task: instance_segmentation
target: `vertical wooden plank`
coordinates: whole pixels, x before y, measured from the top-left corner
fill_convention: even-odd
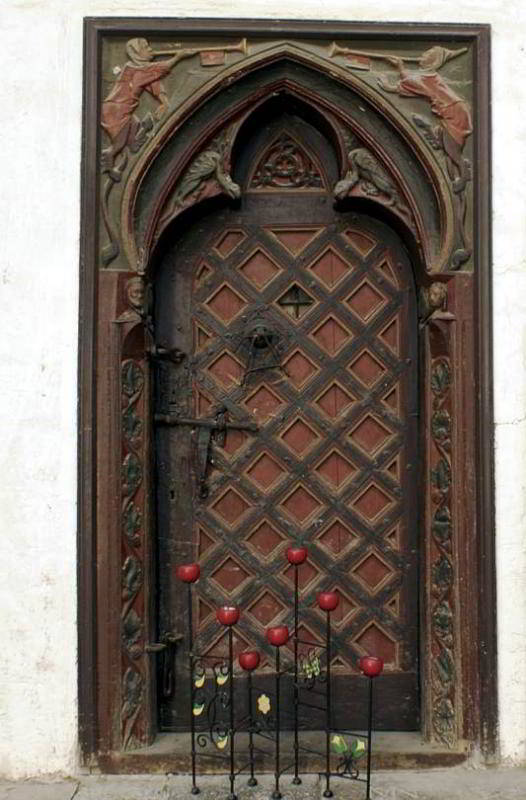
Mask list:
[[[97,275],[96,271],[98,194],[97,163],[98,134],[97,125],[92,122],[98,118],[99,97],[98,84],[100,50],[97,27],[86,23],[84,27],[84,48],[82,166],[80,274],[79,321],[79,383],[80,389],[78,446],[79,450],[78,473],[78,567],[77,574],[79,598],[78,616],[79,708],[79,737],[82,761],[87,765],[98,749],[97,709],[98,705],[96,655],[97,612],[95,567],[96,557],[95,517],[96,491],[95,476],[97,453],[96,446],[95,401],[95,342],[97,323]]]
[[[487,758],[496,757],[497,750],[498,713],[496,611],[497,606],[495,544],[495,518],[493,378],[492,289],[491,183],[491,133],[490,129],[491,77],[490,26],[479,26],[475,40],[476,114],[475,161],[478,171],[478,179],[474,182],[475,236],[477,257],[476,268],[476,347],[475,351],[477,384],[477,453],[476,460],[478,467],[477,524],[478,554],[477,561],[480,591],[484,593],[485,602],[479,606],[479,622],[480,638],[478,674],[481,700],[481,719],[478,733],[482,749]]]

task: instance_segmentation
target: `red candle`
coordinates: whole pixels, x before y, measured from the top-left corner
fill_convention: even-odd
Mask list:
[[[317,601],[319,606],[322,610],[330,612],[336,609],[339,603],[339,596],[337,592],[320,592],[317,596]]]
[[[197,563],[190,564],[186,564],[180,565],[176,568],[176,575],[178,579],[186,583],[194,583],[199,579],[200,575],[200,565]]]
[[[289,638],[289,632],[287,626],[278,626],[267,629],[266,634],[267,639],[269,643],[277,647],[279,647],[287,643]]]
[[[260,656],[259,652],[255,651],[247,651],[239,655],[239,663],[242,668],[247,671],[251,671],[255,669],[259,666],[260,660]]]
[[[222,606],[216,610],[216,615],[219,622],[224,625],[229,626],[236,624],[239,619],[240,613],[238,608],[233,606]]]
[[[382,672],[384,664],[382,659],[378,657],[374,656],[363,656],[359,662],[359,666],[363,673],[368,677],[372,678],[378,676]]]
[[[307,548],[303,547],[295,546],[291,546],[286,551],[286,555],[289,562],[294,565],[299,565],[305,562],[308,556]]]

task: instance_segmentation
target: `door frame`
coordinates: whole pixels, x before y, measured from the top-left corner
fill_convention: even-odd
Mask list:
[[[145,685],[138,687],[121,654],[122,589],[133,593],[134,562],[123,563],[121,536],[121,469],[135,457],[134,447],[127,450],[121,435],[122,368],[145,354],[145,328],[125,314],[118,318],[126,283],[137,272],[98,268],[105,230],[101,222],[104,199],[98,165],[101,147],[99,124],[104,41],[109,37],[166,36],[209,38],[250,36],[282,41],[350,40],[366,50],[369,40],[423,47],[438,42],[468,47],[473,54],[473,176],[468,215],[472,222],[474,270],[449,270],[440,253],[415,252],[417,288],[426,290],[435,271],[448,281],[454,301],[452,313],[422,313],[421,332],[423,441],[425,497],[422,574],[428,579],[421,600],[424,735],[455,748],[461,741],[492,759],[497,749],[496,610],[494,522],[491,287],[489,83],[489,26],[372,24],[215,20],[111,18],[85,20],[84,109],[81,254],[80,265],[78,536],[79,635],[79,733],[83,762],[112,771],[132,771],[139,762],[148,770],[146,756],[123,758],[123,728],[138,728],[129,742],[148,744],[155,733],[151,710],[155,702],[151,658],[145,651],[153,605],[151,593],[151,542],[145,537],[142,563],[138,565],[143,586],[140,602],[145,625],[135,642],[134,658],[144,664]],[[450,244],[455,223],[452,191],[432,155],[404,119],[370,94],[366,97],[391,124],[404,147],[409,145],[439,201],[442,241]],[[134,241],[139,226],[132,211],[151,174],[146,166],[128,178],[121,205],[120,230],[125,247],[135,255],[134,270],[148,272],[148,259]],[[145,467],[149,458],[149,386],[147,368],[125,399],[145,424],[140,456]],[[172,126],[166,123],[156,141],[159,149],[168,148],[174,130],[185,123],[181,113]],[[316,65],[327,80],[354,83],[348,71]],[[447,413],[454,431],[449,438],[431,422],[437,410]],[[197,153],[202,143],[195,141],[180,158],[179,174]],[[141,489],[143,518],[149,520],[148,469]],[[152,246],[155,231],[150,225],[142,241]],[[283,49],[273,57],[295,57],[293,46]],[[436,516],[441,509],[451,516],[451,524]],[[128,711],[122,711],[128,690]],[[198,104],[186,112],[189,118]]]

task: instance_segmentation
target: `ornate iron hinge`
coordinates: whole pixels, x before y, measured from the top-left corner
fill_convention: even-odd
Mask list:
[[[172,426],[186,425],[198,429],[197,438],[197,468],[200,499],[206,499],[208,495],[207,477],[208,467],[211,462],[211,443],[213,439],[221,448],[225,443],[227,430],[243,430],[254,433],[260,430],[255,423],[231,422],[227,420],[227,410],[225,406],[219,406],[213,419],[184,417],[177,414],[154,414],[155,422]]]

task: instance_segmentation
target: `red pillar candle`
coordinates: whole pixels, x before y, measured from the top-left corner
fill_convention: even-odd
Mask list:
[[[268,628],[266,632],[266,637],[269,643],[274,646],[279,647],[287,643],[289,639],[289,631],[287,626],[275,626],[277,627]]]
[[[298,546],[292,546],[286,549],[286,553],[287,559],[289,563],[295,565],[299,565],[305,562],[308,556],[307,548]]]
[[[191,564],[187,564],[179,565],[176,569],[176,574],[177,578],[183,582],[188,583],[194,583],[199,579],[200,575],[200,565],[197,563],[193,563]]]
[[[380,675],[383,669],[384,663],[382,659],[378,657],[369,655],[362,657],[359,661],[359,666],[365,676],[372,678]]]
[[[240,666],[246,671],[250,672],[257,668],[260,662],[260,656],[259,652],[255,651],[246,651],[248,652],[241,653],[238,658]]]
[[[317,601],[320,609],[330,612],[336,609],[339,603],[339,596],[337,592],[320,592],[317,597]]]
[[[240,613],[238,608],[233,606],[223,606],[218,608],[216,612],[216,616],[218,620],[222,625],[229,626],[236,624],[239,619]]]

